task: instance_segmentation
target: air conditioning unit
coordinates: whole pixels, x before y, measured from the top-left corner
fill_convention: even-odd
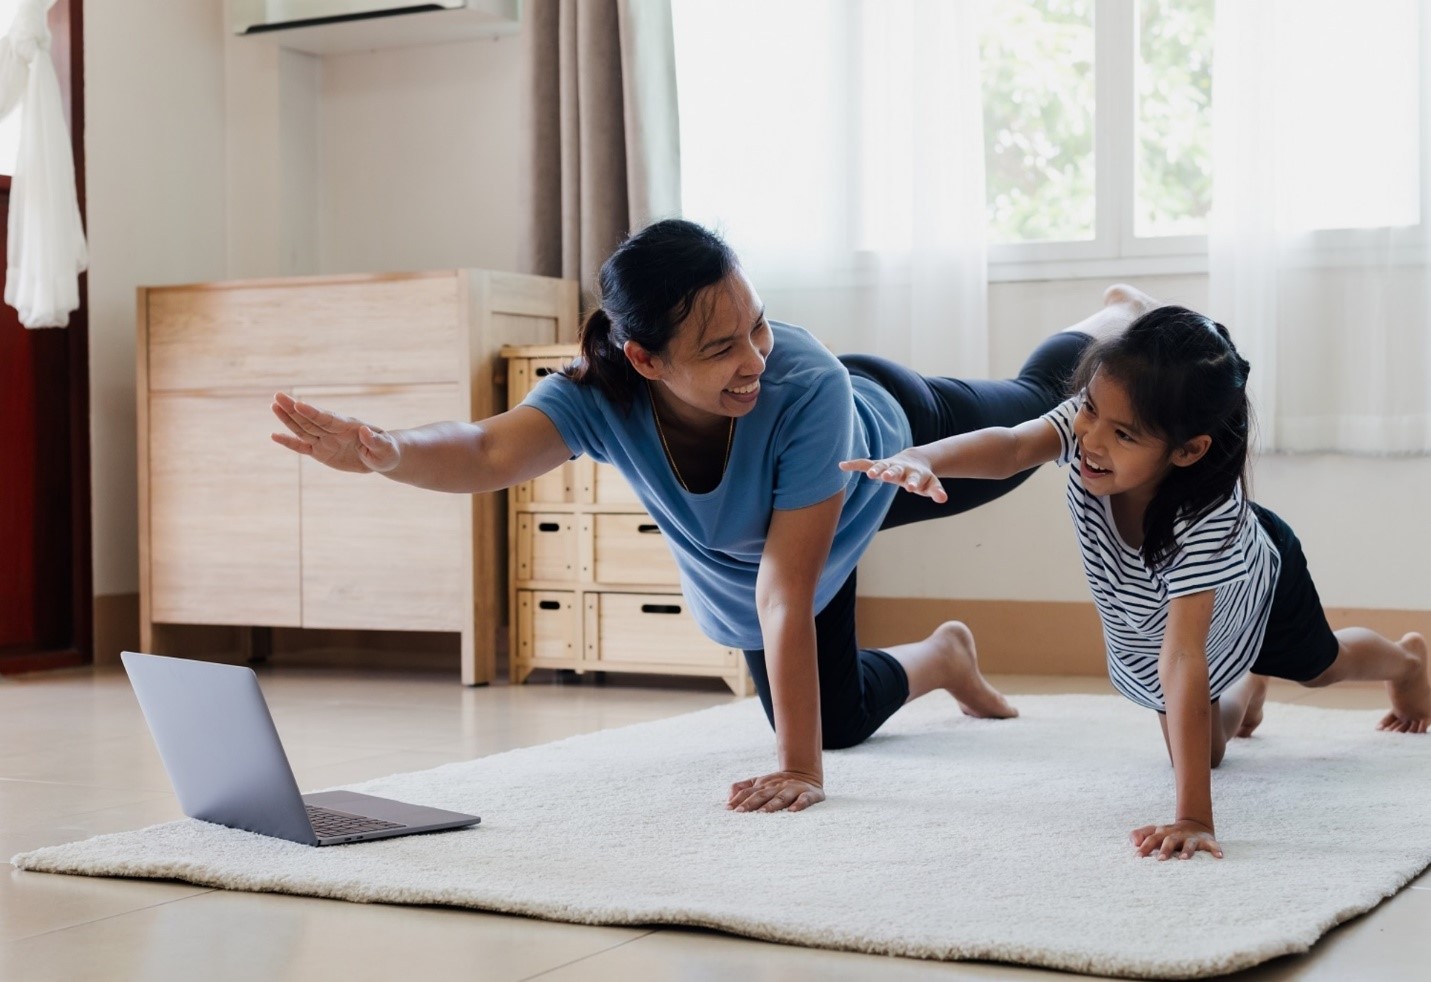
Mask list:
[[[520,0],[229,0],[232,32],[245,37],[270,39],[284,47],[316,54],[327,54],[497,37],[517,33],[520,19]]]

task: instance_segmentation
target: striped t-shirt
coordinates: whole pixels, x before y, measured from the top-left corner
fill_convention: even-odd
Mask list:
[[[1164,701],[1157,666],[1171,598],[1216,590],[1206,647],[1211,698],[1215,699],[1249,670],[1262,646],[1281,558],[1237,487],[1228,499],[1192,524],[1180,519],[1173,529],[1178,548],[1169,565],[1154,573],[1138,551],[1124,542],[1114,522],[1110,496],[1097,496],[1084,489],[1078,467],[1070,468],[1067,498],[1087,578],[1103,625],[1110,679],[1119,692],[1139,704],[1163,713]],[[1082,401],[1075,396],[1043,416],[1054,426],[1061,440],[1060,466],[1070,464],[1079,454],[1072,424]]]

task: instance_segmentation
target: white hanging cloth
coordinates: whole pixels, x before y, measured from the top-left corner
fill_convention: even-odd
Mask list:
[[[58,80],[50,54],[51,37],[45,13],[57,0],[21,0],[8,34],[0,42],[0,118],[22,103],[21,132],[9,203],[8,252],[4,301],[18,311],[21,323],[29,328],[66,326],[70,312],[79,306],[77,276],[87,268],[87,252],[78,208],[72,152]]]

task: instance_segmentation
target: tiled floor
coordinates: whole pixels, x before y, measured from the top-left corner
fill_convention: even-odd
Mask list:
[[[696,930],[587,927],[445,909],[365,905],[305,898],[217,891],[180,884],[24,873],[6,865],[0,875],[0,980],[205,980],[416,979],[566,980],[723,979],[782,980],[1049,979],[1055,974],[997,965],[932,963],[771,945]],[[262,682],[302,787],[321,787],[411,770],[703,708],[731,698],[718,683],[535,684],[464,689],[452,675],[277,664],[261,669]],[[126,681],[116,668],[0,679],[0,854],[181,818]],[[1236,979],[1419,980],[1431,977],[1431,874],[1369,914],[1334,931],[1310,955],[1267,964]],[[1315,691],[1278,685],[1273,699],[1351,708],[1379,709],[1384,697],[1375,685]],[[1003,677],[995,682],[1011,694],[1111,691],[1102,679]]]

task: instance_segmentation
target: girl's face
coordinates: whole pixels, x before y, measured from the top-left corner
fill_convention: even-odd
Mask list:
[[[664,354],[654,357],[632,342],[627,342],[626,355],[638,372],[656,385],[687,423],[711,422],[714,417],[740,417],[752,410],[760,394],[760,379],[773,346],[773,335],[764,314],[764,308],[744,272],[738,269],[698,294],[689,316],[679,324]]]
[[[1174,466],[1189,466],[1202,457],[1210,443],[1210,438],[1200,435],[1177,449],[1170,448],[1167,441],[1139,426],[1126,387],[1099,370],[1089,382],[1073,427],[1080,451],[1077,463],[1084,487],[1092,494],[1102,496],[1132,493],[1150,500],[1159,485]]]

